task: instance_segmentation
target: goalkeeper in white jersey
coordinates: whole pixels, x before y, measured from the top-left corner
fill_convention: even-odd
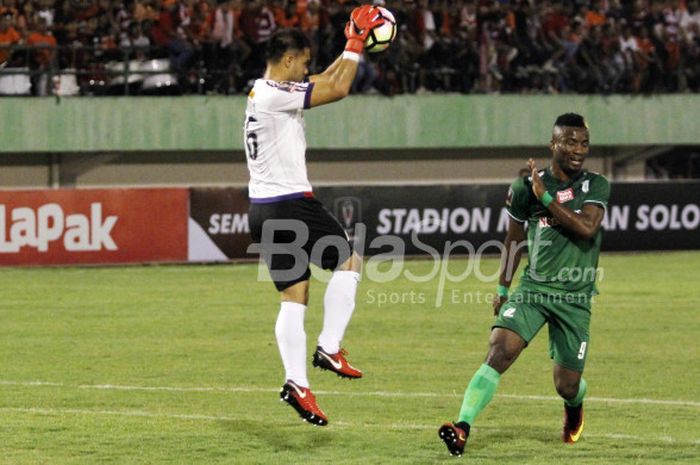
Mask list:
[[[362,377],[362,372],[349,365],[340,344],[354,309],[361,262],[339,222],[314,196],[307,175],[305,159],[306,143],[302,110],[337,101],[347,96],[355,76],[365,40],[370,30],[384,22],[376,8],[365,5],[353,10],[345,32],[347,44],[342,55],[320,74],[307,76],[311,58],[309,39],[299,30],[285,29],[274,34],[269,41],[266,56],[267,67],[263,78],[257,80],[248,97],[244,134],[248,168],[250,173],[249,194],[251,204],[249,216],[252,239],[261,245],[262,254],[281,299],[281,305],[275,328],[275,333],[285,372],[285,379],[280,398],[295,408],[303,419],[317,425],[326,425],[329,419],[318,406],[310,389],[306,371],[306,336],[304,328],[304,315],[308,301],[310,263],[334,271],[325,293],[323,326],[312,361],[313,365],[350,379]]]

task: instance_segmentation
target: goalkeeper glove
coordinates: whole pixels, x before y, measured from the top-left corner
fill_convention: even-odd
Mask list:
[[[345,50],[346,51],[358,54],[362,53],[364,47],[364,43],[371,30],[375,27],[384,23],[384,19],[381,16],[378,9],[369,5],[364,5],[353,9],[350,19],[346,25],[345,30],[345,35],[347,39]]]

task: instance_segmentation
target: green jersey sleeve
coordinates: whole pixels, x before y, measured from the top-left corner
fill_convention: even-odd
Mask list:
[[[506,200],[507,211],[512,218],[519,222],[523,223],[528,220],[529,202],[529,187],[525,181],[525,177],[521,177],[514,181],[509,188]]]
[[[604,176],[600,175],[595,175],[590,180],[590,184],[588,187],[588,191],[585,197],[584,204],[591,203],[597,204],[601,206],[606,210],[607,210],[610,193],[610,184]]]

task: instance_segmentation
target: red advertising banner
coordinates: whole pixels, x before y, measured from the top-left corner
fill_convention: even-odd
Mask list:
[[[91,264],[104,264],[179,261],[187,261],[187,235],[189,191],[185,189],[69,189],[33,191],[0,191],[0,265]]]

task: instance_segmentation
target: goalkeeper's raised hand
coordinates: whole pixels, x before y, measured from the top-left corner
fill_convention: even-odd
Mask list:
[[[352,10],[350,17],[350,21],[346,24],[345,33],[347,40],[345,51],[361,54],[364,48],[364,43],[371,30],[375,27],[384,23],[384,20],[380,14],[378,9],[369,5],[363,5]]]
[[[364,5],[353,10],[345,29],[345,34],[347,41],[344,52],[323,72],[309,77],[309,81],[314,83],[309,106],[314,107],[336,101],[345,97],[349,94],[352,83],[356,75],[360,58],[364,48],[364,43],[372,29],[384,23],[384,19],[380,14],[378,9],[368,5]]]

